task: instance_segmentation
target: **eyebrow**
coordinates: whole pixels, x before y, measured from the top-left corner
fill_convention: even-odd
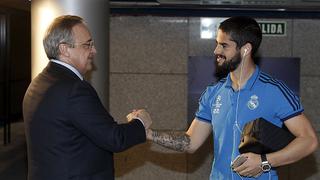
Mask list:
[[[94,40],[91,38],[88,40],[84,42],[90,42]]]
[[[90,39],[87,39],[89,40],[78,42],[81,43],[88,43],[94,40],[90,37]]]
[[[215,39],[216,44],[222,45],[225,46],[229,46],[229,44],[227,43],[220,43],[216,40]]]
[[[86,41],[82,41],[76,42],[73,43],[88,43],[94,40],[91,38]]]

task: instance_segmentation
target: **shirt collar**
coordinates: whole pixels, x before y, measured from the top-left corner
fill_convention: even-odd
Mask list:
[[[254,85],[260,73],[260,70],[258,66],[256,65],[255,71],[254,72],[246,83],[245,87],[242,89],[252,89],[253,85]],[[232,83],[230,75],[230,72],[227,77],[226,83],[226,87],[230,88],[232,87]]]
[[[59,60],[51,59],[52,62],[59,64],[69,69],[73,72],[82,80],[83,80],[83,76],[81,75],[77,69],[72,66],[71,65]]]

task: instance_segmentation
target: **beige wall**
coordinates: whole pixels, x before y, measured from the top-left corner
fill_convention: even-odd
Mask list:
[[[208,56],[213,54],[214,40],[206,40],[200,39],[200,18],[180,17],[134,16],[115,16],[110,18],[110,112],[118,121],[123,122],[127,113],[135,108],[146,108],[152,115],[154,122],[152,127],[158,129],[166,129],[183,130],[187,129],[187,66],[188,56]],[[122,153],[115,154],[116,174],[116,179],[123,180],[130,179],[189,180],[208,179],[211,167],[212,155],[212,142],[211,137],[196,153],[191,155],[170,151],[150,143],[142,144]],[[320,124],[318,117],[320,117],[320,96],[318,92],[320,85],[320,75],[318,57],[320,57],[320,46],[318,30],[320,29],[320,20],[308,20],[302,19],[296,20],[284,19],[287,23],[287,35],[283,37],[264,37],[260,52],[261,56],[276,57],[288,57],[292,56],[301,58],[301,73],[300,92],[306,115],[310,118],[319,134]],[[281,180],[320,179],[320,173],[316,171],[320,165],[320,151],[318,150],[315,154],[295,164],[280,169]]]

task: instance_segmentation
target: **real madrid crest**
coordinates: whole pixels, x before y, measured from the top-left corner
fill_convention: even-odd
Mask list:
[[[256,109],[259,105],[258,96],[256,95],[252,95],[250,98],[250,99],[247,103],[248,108],[251,110],[252,110]]]

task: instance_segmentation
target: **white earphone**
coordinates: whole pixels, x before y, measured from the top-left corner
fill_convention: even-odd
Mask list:
[[[245,48],[244,51],[244,55],[242,56],[246,56],[247,52],[247,48]]]

